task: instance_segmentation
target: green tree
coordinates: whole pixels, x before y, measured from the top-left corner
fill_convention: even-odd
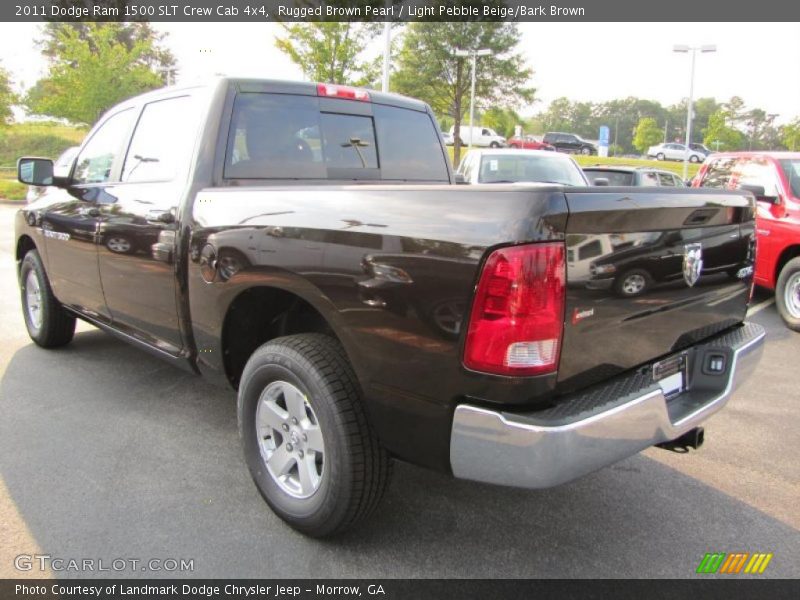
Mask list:
[[[0,67],[0,125],[4,125],[9,123],[13,117],[11,107],[16,103],[17,99],[15,93],[13,92],[10,78],[6,70]]]
[[[49,29],[48,37],[42,42],[46,56],[50,51],[48,74],[31,88],[26,95],[25,104],[31,113],[66,119],[75,123],[91,124],[112,106],[124,99],[161,86],[163,74],[156,71],[153,59],[155,42],[150,38],[134,40],[129,43],[119,41],[123,31],[143,24],[101,23],[85,23],[80,27],[65,26]]]
[[[723,150],[727,151],[738,150],[742,148],[744,144],[744,136],[740,131],[729,125],[730,116],[726,110],[722,109],[717,111],[709,117],[707,126],[703,131],[703,143],[713,150]]]
[[[175,66],[175,58],[168,48],[162,45],[166,35],[155,31],[149,23],[119,23],[112,28],[116,41],[124,45],[129,52],[139,45],[139,63],[145,64],[155,70],[159,70],[165,83],[167,82],[167,70]],[[45,57],[51,61],[56,60],[64,54],[65,49],[63,31],[72,29],[81,40],[85,41],[91,49],[96,50],[94,31],[90,23],[80,22],[49,22],[44,25],[43,36],[37,43]],[[96,0],[95,4],[118,8],[124,15],[124,7],[130,0]],[[74,0],[67,0],[61,4],[74,4]]]
[[[800,118],[798,118],[789,124],[782,126],[781,131],[781,140],[784,146],[791,151],[795,151],[800,150]]]
[[[501,135],[508,138],[514,134],[515,126],[522,124],[522,119],[513,109],[507,108],[492,107],[483,112],[480,119],[482,125],[493,129]]]
[[[373,83],[377,78],[379,67],[378,62],[363,59],[364,50],[369,43],[380,31],[380,25],[371,23],[329,22],[305,22],[283,25],[287,36],[277,38],[275,44],[283,52],[301,69],[306,77],[312,81],[343,84],[366,85]]]
[[[644,154],[649,147],[659,143],[662,139],[663,131],[658,125],[655,119],[651,117],[644,117],[639,120],[634,132],[633,145],[640,153]]]
[[[392,90],[422,99],[430,104],[436,113],[450,115],[454,122],[455,137],[454,162],[459,163],[461,146],[458,134],[469,107],[471,58],[455,56],[454,49],[471,50],[488,49],[492,54],[478,58],[475,101],[476,113],[491,107],[510,108],[533,101],[535,90],[529,84],[532,72],[517,48],[520,37],[516,24],[500,22],[416,22],[407,26],[397,60],[397,70],[392,79]]]

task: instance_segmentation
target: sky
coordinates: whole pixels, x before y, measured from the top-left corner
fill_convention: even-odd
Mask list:
[[[665,105],[675,104],[689,95],[690,56],[671,51],[674,44],[704,45],[716,43],[717,53],[698,54],[695,83],[695,98],[712,96],[721,101],[736,95],[741,96],[749,107],[757,107],[778,115],[776,122],[784,123],[800,116],[800,23],[524,23],[519,25],[521,49],[534,71],[533,84],[537,89],[537,100],[532,106],[520,107],[521,114],[528,116],[545,109],[550,100],[563,96],[574,100],[599,102],[630,96],[656,100]],[[178,81],[191,81],[216,73],[295,80],[303,79],[302,73],[274,45],[275,34],[281,32],[280,26],[270,23],[158,23],[154,27],[168,34],[166,42],[178,60]],[[34,44],[40,26],[33,23],[0,23],[0,65],[9,70],[18,86],[31,86],[45,71],[45,64]]]

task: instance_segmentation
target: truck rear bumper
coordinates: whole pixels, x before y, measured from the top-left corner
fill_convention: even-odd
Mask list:
[[[652,364],[635,372],[564,399],[554,408],[528,413],[513,413],[490,410],[469,404],[460,405],[455,409],[450,448],[451,467],[456,477],[502,485],[527,488],[547,488],[567,482],[637,453],[650,446],[675,439],[694,428],[722,408],[739,385],[753,372],[761,357],[765,338],[765,330],[757,324],[747,323],[677,354],[686,356],[688,390],[667,398],[660,384],[654,380]],[[711,360],[721,358],[725,366],[721,373],[709,373]]]

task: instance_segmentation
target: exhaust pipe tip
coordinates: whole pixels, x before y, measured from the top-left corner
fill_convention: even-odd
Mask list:
[[[704,444],[704,427],[697,427],[687,432],[678,438],[664,443],[657,444],[657,447],[679,453],[688,453],[690,448],[697,450]]]

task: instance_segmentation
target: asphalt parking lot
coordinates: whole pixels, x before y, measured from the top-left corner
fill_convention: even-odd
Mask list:
[[[768,330],[768,344],[758,371],[722,411],[707,423],[705,447],[685,456],[654,449],[556,489],[531,492],[474,484],[399,463],[385,503],[364,527],[336,540],[309,540],[285,526],[264,504],[249,477],[238,446],[234,394],[209,385],[83,324],[72,345],[57,351],[43,351],[29,341],[21,317],[13,260],[13,207],[0,205],[0,550],[0,577],[37,576],[179,575],[201,577],[692,577],[705,552],[772,552],[774,557],[762,577],[798,577],[800,561],[800,336],[784,328],[772,304],[751,316]],[[65,559],[191,559],[194,570],[182,573],[16,571],[14,556],[44,554]],[[770,300],[760,292],[756,304]]]

